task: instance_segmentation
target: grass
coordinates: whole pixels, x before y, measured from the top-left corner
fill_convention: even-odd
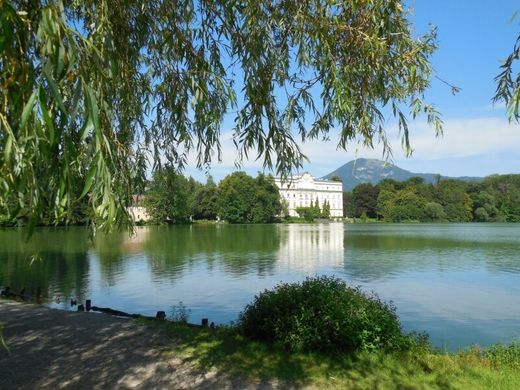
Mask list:
[[[230,375],[258,381],[275,380],[294,387],[356,389],[520,389],[520,344],[512,344],[508,346],[497,346],[484,350],[474,348],[454,354],[442,353],[426,349],[399,353],[363,353],[327,356],[307,353],[289,353],[273,345],[248,340],[229,328],[209,329],[195,328],[180,324],[165,322],[158,325],[176,340],[167,353],[204,370],[216,369]]]

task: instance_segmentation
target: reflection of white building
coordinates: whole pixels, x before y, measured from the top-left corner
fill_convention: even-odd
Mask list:
[[[129,235],[126,233],[124,234],[124,238],[122,242],[122,248],[129,252],[134,253],[142,252],[143,246],[149,238],[150,231],[150,227],[135,227],[135,228],[131,235]]]
[[[318,199],[321,210],[325,201],[329,203],[332,218],[339,218],[343,217],[343,192],[342,183],[338,182],[323,180],[317,180],[308,173],[304,173],[303,175],[293,176],[282,182],[280,178],[275,178],[275,183],[279,189],[281,199],[286,202],[290,216],[297,216],[295,209],[298,207],[310,207]]]
[[[281,240],[277,264],[284,271],[302,271],[308,274],[319,272],[322,268],[328,270],[335,267],[339,268],[343,268],[344,262],[344,227],[343,223],[327,223],[323,224],[311,224],[307,225],[295,224],[281,225],[280,236]]]

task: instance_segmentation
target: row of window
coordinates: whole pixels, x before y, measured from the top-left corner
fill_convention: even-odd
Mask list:
[[[299,207],[307,207],[311,206],[310,202],[289,202],[287,206],[291,209]],[[330,205],[331,209],[341,208],[338,203],[332,202]]]
[[[340,199],[342,195],[340,194],[328,194],[324,196],[311,194],[303,193],[305,194],[300,193],[299,195],[299,199],[309,199],[309,197],[314,200],[317,196],[319,200],[323,198],[328,199],[332,199],[334,198],[339,200]],[[287,199],[291,199],[291,194],[288,193],[284,195]],[[296,198],[296,194],[294,193],[293,192],[292,197],[292,198]]]

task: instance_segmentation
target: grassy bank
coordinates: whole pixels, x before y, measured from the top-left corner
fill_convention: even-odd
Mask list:
[[[215,368],[231,375],[259,380],[276,379],[300,387],[323,388],[376,389],[516,389],[520,388],[520,344],[504,347],[496,347],[486,350],[471,349],[457,354],[440,353],[428,349],[411,351],[404,353],[367,352],[350,355],[338,355],[328,356],[306,353],[288,353],[272,345],[259,342],[253,342],[239,335],[231,329],[211,329],[193,328],[169,322],[157,325],[177,341],[170,348],[168,353],[193,364],[203,370]]]

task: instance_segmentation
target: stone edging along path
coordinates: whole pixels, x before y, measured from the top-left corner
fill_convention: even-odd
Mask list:
[[[137,388],[142,389],[268,389],[278,387],[273,383],[253,383],[236,378],[231,378],[215,370],[203,372],[177,358],[167,357],[163,352],[175,341],[156,328],[147,326],[131,320],[100,314],[60,311],[32,304],[0,299],[0,322],[3,327],[4,338],[9,347],[10,353],[0,348],[0,389],[54,389],[58,388],[85,389]]]

